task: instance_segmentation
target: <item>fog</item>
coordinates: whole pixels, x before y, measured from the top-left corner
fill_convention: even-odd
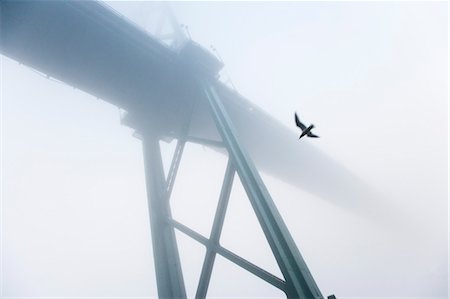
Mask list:
[[[206,47],[214,44],[225,64],[224,78],[230,77],[239,92],[285,127],[285,133],[292,136],[288,155],[273,158],[268,164],[295,156],[295,146],[306,155],[292,162],[310,182],[296,184],[297,173],[261,171],[261,175],[323,295],[336,294],[337,298],[448,298],[448,3],[441,2],[170,2],[171,7],[180,24],[186,24],[193,39]],[[44,298],[155,298],[157,294],[150,234],[141,141],[133,136],[133,130],[121,124],[121,110],[105,101],[42,74],[5,56],[1,56],[2,177],[1,200],[1,298],[39,297]],[[205,235],[209,235],[227,161],[223,153],[201,145],[187,144],[170,201],[174,218]],[[221,240],[222,245],[280,277],[280,272],[240,182],[236,176]],[[284,298],[281,292],[218,255],[207,296],[215,298]],[[205,251],[204,246],[176,232],[188,296],[194,297]],[[108,2],[109,6],[151,33],[157,16],[157,3],[131,2]],[[293,117],[295,110],[305,123],[315,123],[314,131],[320,138],[299,140]],[[166,173],[176,144],[161,142]],[[331,183],[324,188],[319,168]]]

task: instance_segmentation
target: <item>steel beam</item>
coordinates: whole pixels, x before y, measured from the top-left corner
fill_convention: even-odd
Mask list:
[[[205,97],[209,105],[212,117],[227,149],[230,157],[233,161],[243,186],[249,198],[256,215],[287,284],[286,294],[290,298],[321,299],[323,297],[310,272],[285,224],[252,161],[244,148],[239,141],[235,130],[231,120],[216,90],[213,82],[202,79],[198,79],[199,86]]]
[[[208,239],[197,232],[191,229],[183,224],[176,221],[176,220],[171,219],[167,221],[181,232],[185,234],[195,240],[214,251],[218,254],[242,268],[246,270],[265,281],[274,286],[278,288],[286,293],[286,283],[281,279],[267,271],[250,262],[227,249],[220,246],[216,244],[210,243]]]
[[[226,170],[219,200],[210,235],[209,242],[218,245],[224,222],[226,212],[232,187],[235,171],[232,161],[229,158]],[[206,296],[214,264],[216,253],[211,246],[207,246],[207,249],[203,265],[195,298],[200,299],[206,298]]]
[[[150,219],[153,251],[158,293],[159,298],[169,299],[182,298],[186,298],[186,294],[175,234],[173,227],[168,224],[167,219],[171,219],[171,212],[166,190],[166,183],[164,173],[160,147],[158,137],[151,135],[145,135],[143,139],[143,146],[147,193],[148,199],[148,206]]]
[[[186,141],[182,139],[178,139],[176,147],[174,153],[172,161],[167,177],[166,181],[166,185],[167,199],[170,200],[171,195],[175,181],[175,180],[181,160],[182,155],[185,145]]]
[[[188,136],[192,119],[192,115],[196,106],[197,102],[196,100],[191,103],[189,107],[189,113],[185,116],[182,129],[180,133],[177,137],[178,139],[176,147],[174,153],[171,165],[167,176],[166,183],[166,187],[168,202],[170,199],[173,188],[183,152],[185,147],[185,145],[188,140]]]

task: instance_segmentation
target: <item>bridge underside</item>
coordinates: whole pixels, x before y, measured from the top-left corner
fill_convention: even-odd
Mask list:
[[[139,135],[149,128],[156,129],[162,138],[178,138],[182,132],[188,108],[200,97],[192,80],[192,74],[187,71],[179,54],[98,2],[89,1],[1,1],[0,6],[1,14],[0,49],[1,53],[30,67],[117,106],[128,112],[123,123],[136,129]],[[242,143],[249,152],[258,168],[293,185],[315,194],[338,205],[349,207],[355,207],[368,196],[362,183],[343,167],[328,156],[307,142],[299,142],[293,133],[252,103],[220,82],[216,81],[215,88],[230,116]],[[213,145],[221,140],[205,102],[200,101],[196,105],[190,127],[189,136],[190,141]]]
[[[161,298],[186,298],[174,229],[178,229],[204,245],[207,249],[196,297],[205,299],[216,253],[219,254],[281,290],[290,298],[323,298],[288,230],[277,210],[254,164],[272,175],[342,205],[351,205],[345,190],[353,183],[353,192],[363,194],[355,186],[356,179],[331,159],[307,143],[299,143],[293,134],[256,106],[217,80],[214,73],[205,73],[204,69],[197,66],[203,63],[194,56],[186,57],[186,53],[167,47],[100,3],[91,1],[1,1],[0,6],[0,47],[1,53],[41,72],[91,94],[119,107],[127,112],[123,122],[136,130],[143,142],[147,189],[155,266],[158,283],[158,293]],[[171,218],[169,199],[184,147],[187,141],[202,143],[228,155],[229,160],[211,234],[208,239]],[[277,277],[220,246],[219,241],[229,195],[235,172],[240,179],[283,276]],[[162,166],[159,140],[178,139],[171,167],[166,178]]]

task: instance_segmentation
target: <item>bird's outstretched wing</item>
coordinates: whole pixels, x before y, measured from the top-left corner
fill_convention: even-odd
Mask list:
[[[320,137],[310,132],[309,131],[307,135],[309,137],[318,138]]]
[[[300,130],[305,130],[306,128],[306,126],[300,122],[299,118],[298,117],[296,112],[295,115],[295,119],[296,125],[300,128],[302,129]]]

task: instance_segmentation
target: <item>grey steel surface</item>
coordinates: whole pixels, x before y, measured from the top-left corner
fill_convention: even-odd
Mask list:
[[[171,164],[168,174],[167,173],[166,186],[167,197],[169,200],[173,189],[176,177],[181,160],[182,154],[183,153],[186,142],[185,140],[178,139]]]
[[[210,107],[212,116],[224,142],[245,190],[247,194],[268,242],[286,281],[287,286],[285,292],[289,298],[302,298],[321,299],[323,297],[284,222],[252,161],[244,148],[241,144],[231,119],[228,115],[220,97],[217,93],[214,86],[214,82],[202,79],[198,79],[199,85],[203,91]]]
[[[198,233],[181,223],[173,219],[169,219],[168,222],[175,228],[193,239],[197,241],[205,246],[212,248],[216,253],[246,270],[281,290],[286,291],[286,283],[281,279],[252,263],[241,257],[229,250],[217,244],[212,243],[211,244],[207,238]]]
[[[94,1],[4,1],[0,1],[0,53],[48,75],[120,107],[129,113],[124,122],[143,135],[146,127],[151,126],[158,129],[163,136],[180,136],[183,125],[183,118],[192,101],[199,96],[192,87],[191,74],[185,70],[178,54],[106,7]],[[310,143],[297,141],[295,130],[289,130],[244,97],[220,83],[216,83],[216,91],[222,100],[244,145],[253,159],[257,168],[300,188],[315,194],[338,205],[354,208],[370,196],[366,191],[366,186],[346,169]],[[189,138],[214,145],[221,140],[208,111],[207,105],[198,105],[195,110]]]
[[[171,212],[166,190],[166,181],[164,175],[163,164],[160,149],[159,140],[153,135],[146,135],[143,141],[144,160],[149,211],[155,269],[158,293],[159,298],[186,298],[186,294],[177,244],[173,227],[166,221],[171,218]]]
[[[223,226],[226,212],[232,187],[235,171],[232,161],[229,159],[227,166],[219,200],[211,231],[209,240],[210,242],[206,249],[206,253],[200,276],[199,282],[195,297],[197,299],[207,298],[206,296],[214,264],[216,253],[211,246],[212,242],[215,246],[219,245],[219,241]]]

